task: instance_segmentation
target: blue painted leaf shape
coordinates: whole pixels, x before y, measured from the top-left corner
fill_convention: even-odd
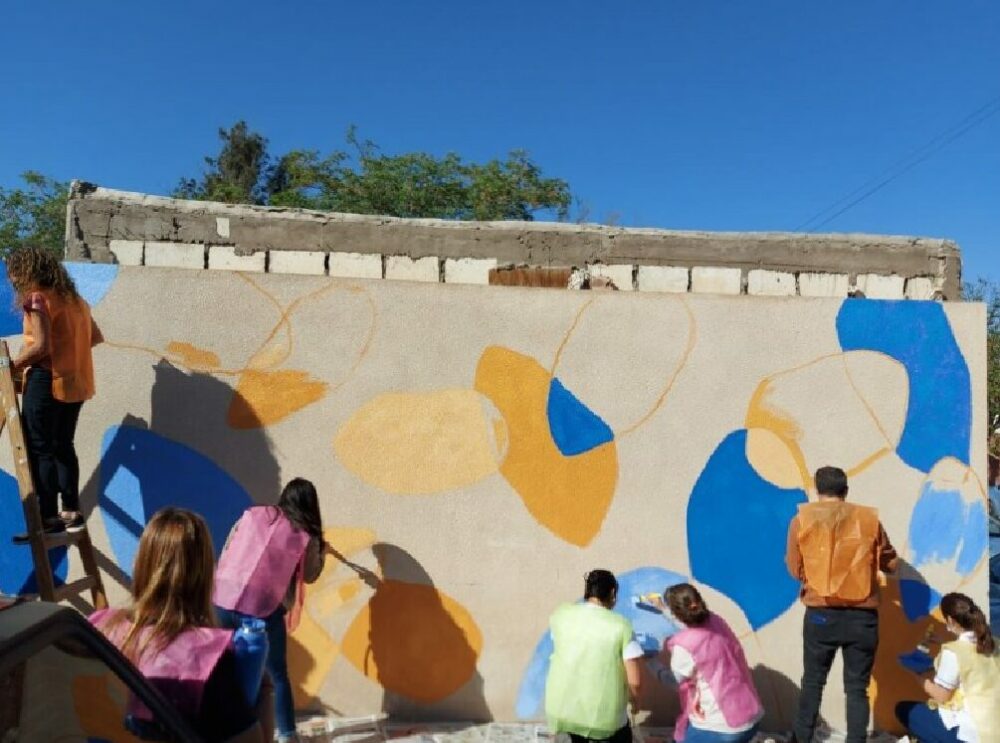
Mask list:
[[[16,595],[26,593],[37,593],[37,588],[31,551],[29,545],[14,545],[11,541],[13,536],[26,531],[23,511],[16,479],[5,471],[0,470],[0,592],[10,595]],[[65,546],[50,550],[49,556],[53,569],[57,586],[65,582],[68,567],[67,552]]]

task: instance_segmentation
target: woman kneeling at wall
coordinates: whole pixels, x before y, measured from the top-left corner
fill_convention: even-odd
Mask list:
[[[681,712],[676,724],[674,736],[675,741],[686,743],[747,743],[754,738],[764,713],[742,647],[727,623],[719,616],[709,611],[701,595],[693,585],[683,583],[668,588],[659,607],[668,618],[681,627],[680,631],[668,639],[663,652],[669,655],[670,674],[678,681]]]
[[[92,623],[135,664],[142,674],[172,702],[192,728],[207,741],[229,741],[233,743],[262,743],[273,738],[273,725],[262,726],[258,719],[270,721],[273,702],[269,684],[262,687],[255,711],[246,700],[232,646],[233,631],[218,628],[211,601],[215,561],[210,531],[201,516],[183,509],[167,508],[156,513],[143,531],[134,565],[131,606],[122,610],[100,610],[89,617]],[[134,699],[129,706],[129,714],[143,730],[156,729],[149,711]]]
[[[1000,739],[1000,650],[982,611],[970,597],[960,593],[949,593],[942,598],[940,606],[948,631],[957,636],[956,640],[943,645],[936,659],[932,678],[925,678],[923,687],[930,699],[928,703],[902,702],[896,708],[897,719],[922,743],[997,743]]]

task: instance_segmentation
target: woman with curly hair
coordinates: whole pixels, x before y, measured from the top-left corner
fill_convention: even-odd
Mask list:
[[[62,264],[51,251],[33,247],[22,247],[14,250],[6,259],[7,273],[23,313],[24,343],[13,363],[13,374],[22,378],[22,410],[31,469],[45,532],[52,533],[82,529],[84,522],[79,503],[79,467],[74,445],[75,432],[82,404],[95,394],[91,348],[104,340],[92,317],[89,306],[78,293],[73,281]],[[62,494],[63,512],[58,511],[58,493]],[[27,535],[17,535],[14,542],[27,542]]]

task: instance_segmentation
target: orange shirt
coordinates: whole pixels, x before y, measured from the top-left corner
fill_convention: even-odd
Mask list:
[[[786,566],[793,577],[801,581],[800,599],[807,607],[835,607],[876,608],[879,604],[877,572],[894,572],[897,562],[897,555],[875,513],[864,514],[870,510],[833,499],[811,503],[800,507],[800,512],[792,521],[789,528],[786,552]],[[818,513],[829,511],[844,522],[839,531],[850,540],[852,531],[856,533],[868,544],[844,545],[852,547],[842,555],[850,560],[850,564],[837,565],[843,558],[833,561],[833,554],[803,556],[800,536],[803,525],[803,510],[813,520]],[[822,563],[825,558],[833,562],[829,569],[835,571],[862,571],[866,573],[865,580],[869,581],[870,589],[864,598],[851,600],[826,595],[808,582],[806,567],[807,558]],[[863,523],[867,514],[875,519],[869,534]],[[863,554],[864,558],[863,565],[856,560]],[[839,574],[833,577],[837,579],[845,577]],[[824,553],[830,548],[825,546]]]
[[[63,298],[53,291],[41,290],[32,293],[25,303],[24,334],[26,343],[33,339],[28,314],[32,312],[44,312],[49,317],[50,331],[48,346],[48,360],[42,363],[53,372],[52,392],[55,399],[65,402],[82,402],[94,396],[95,390],[92,356],[92,333],[93,325],[89,305],[81,298]]]

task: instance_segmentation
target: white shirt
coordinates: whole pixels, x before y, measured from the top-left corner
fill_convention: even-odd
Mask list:
[[[764,714],[763,709],[751,722],[739,727],[731,727],[727,725],[726,720],[709,685],[701,674],[697,674],[693,656],[684,648],[678,645],[671,648],[670,669],[678,683],[695,676],[696,690],[695,698],[696,702],[689,714],[690,723],[699,729],[726,734],[745,732],[762,720]]]
[[[957,736],[964,743],[979,743],[979,738],[974,721],[968,712],[963,708],[955,710],[938,707],[939,714],[945,727],[950,730],[957,728]],[[953,691],[959,690],[960,682],[960,669],[957,654],[943,647],[940,654],[937,668],[933,683],[943,688]],[[976,638],[974,632],[967,631],[958,636],[958,640],[976,645]]]

